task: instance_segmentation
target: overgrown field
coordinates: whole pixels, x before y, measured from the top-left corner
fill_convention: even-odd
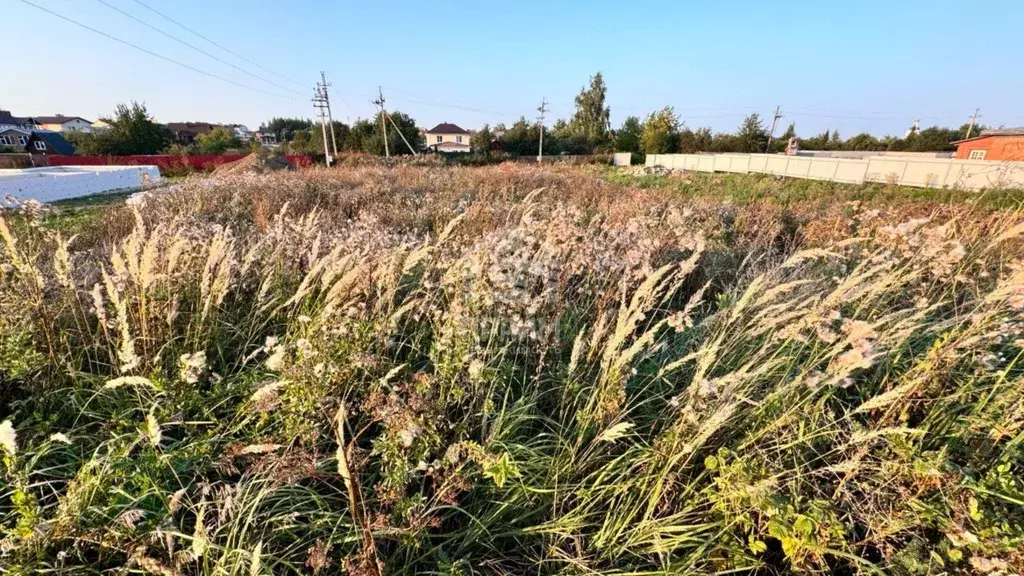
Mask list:
[[[816,182],[793,194],[785,182],[721,180],[643,182],[593,169],[501,165],[487,168],[363,167],[190,180],[135,207],[113,205],[72,223],[27,206],[0,219],[0,571],[11,574],[532,574],[536,575],[766,573],[1014,574],[1024,571],[1024,217],[1019,196],[908,197],[896,189],[850,201],[843,189]]]

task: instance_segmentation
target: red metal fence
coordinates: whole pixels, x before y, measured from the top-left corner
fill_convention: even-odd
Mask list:
[[[48,155],[43,161],[52,166],[81,165],[156,165],[162,172],[186,170],[207,171],[220,165],[242,159],[245,155],[144,155],[122,156],[75,156]],[[285,155],[284,157],[288,163],[296,167],[309,167],[312,163],[311,157],[304,155]]]

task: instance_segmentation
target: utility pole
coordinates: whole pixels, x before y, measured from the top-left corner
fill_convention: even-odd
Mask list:
[[[981,108],[976,108],[970,122],[968,129],[966,133],[965,139],[970,139],[972,131],[978,117]]]
[[[385,119],[386,114],[385,105],[385,99],[383,96],[381,86],[378,87],[379,96],[378,100],[373,101],[374,104],[380,107],[381,113],[381,122],[383,137],[385,148],[386,157],[390,157],[389,147],[386,130],[387,125]]]
[[[780,106],[777,106],[774,114],[773,121],[770,132],[766,148],[765,153],[770,153],[771,145],[774,136],[774,132],[776,128],[778,120],[783,117],[780,112]]]
[[[544,122],[547,109],[546,106],[546,98],[542,98],[542,102],[538,110],[540,113],[539,119],[540,125],[540,137],[539,142],[538,163],[542,163],[543,153],[543,143],[545,126]]]
[[[323,137],[325,158],[327,166],[330,167],[333,159],[328,147],[327,132],[327,124],[329,104],[329,100],[326,88],[320,83],[318,83],[312,101],[319,114],[322,126],[322,131]]]
[[[321,88],[326,106],[329,126],[330,126],[331,140],[334,156],[336,157],[338,153],[337,148],[332,116],[329,99],[329,88],[332,84],[327,83],[324,72],[321,70]]]

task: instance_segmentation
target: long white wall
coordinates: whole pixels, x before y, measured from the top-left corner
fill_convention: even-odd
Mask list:
[[[940,158],[872,157],[862,159],[809,157],[762,154],[671,154],[663,155],[647,154],[645,165],[708,172],[757,173],[858,184],[876,182],[907,186],[938,188],[946,187],[973,190],[996,188],[1024,188],[1024,162],[999,162]]]
[[[160,181],[159,169],[155,166],[60,166],[25,169],[0,169],[0,202],[8,195],[23,200],[32,199],[42,202],[47,202],[123,190],[138,189]]]

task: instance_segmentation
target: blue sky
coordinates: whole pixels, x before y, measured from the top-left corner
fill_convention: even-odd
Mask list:
[[[128,100],[144,101],[159,121],[239,122],[254,128],[271,116],[312,116],[310,96],[321,68],[333,84],[334,116],[344,121],[371,115],[377,85],[382,85],[390,108],[408,112],[422,126],[448,121],[470,128],[534,116],[542,96],[548,98],[553,118],[571,116],[574,96],[596,70],[605,74],[613,123],[671,104],[688,126],[733,130],[750,111],[769,117],[777,104],[802,136],[837,128],[845,138],[859,132],[900,135],[918,115],[924,125],[961,125],[980,106],[983,124],[1024,125],[1024,54],[1019,38],[1024,0],[760,1],[701,2],[677,0],[636,2],[448,1],[334,2],[306,0],[141,0],[152,7],[265,68],[300,83],[296,85],[230,55],[153,14],[134,0],[103,1],[293,92],[252,77],[168,39],[95,0],[32,0],[48,9],[198,69],[286,97],[257,93],[177,66],[61,20],[17,0],[0,0],[0,11],[10,30],[31,31],[0,56],[0,107],[19,115],[69,114],[93,118]]]

